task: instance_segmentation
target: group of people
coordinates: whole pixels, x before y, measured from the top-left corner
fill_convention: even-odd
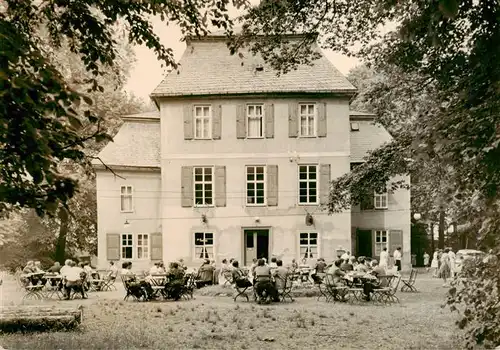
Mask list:
[[[153,289],[153,284],[156,285],[154,281],[155,276],[165,274],[164,285],[163,283],[164,292],[167,297],[178,301],[182,295],[182,291],[185,284],[185,270],[188,269],[184,266],[182,261],[178,262],[171,262],[167,271],[165,268],[163,262],[156,263],[150,270],[148,275],[144,278],[139,278],[136,274],[132,272],[132,262],[123,262],[122,265],[121,276],[125,276],[125,280],[131,293],[138,299],[147,300],[154,300],[157,296]]]
[[[40,261],[28,261],[20,276],[20,281],[26,286],[46,285],[50,277],[61,277],[59,278],[50,278],[51,287],[56,288],[63,291],[63,295],[66,300],[70,298],[71,292],[73,290],[80,293],[84,299],[86,298],[85,291],[88,290],[87,277],[91,275],[93,271],[89,263],[77,263],[71,259],[67,259],[64,266],[61,266],[59,262],[55,262],[51,267],[46,270],[42,269]]]
[[[424,262],[427,272],[432,271],[434,277],[443,279],[445,286],[448,278],[454,278],[457,272],[456,267],[456,256],[451,248],[447,248],[443,249],[436,249],[433,254],[432,261],[430,261],[430,256],[426,251],[423,256]]]

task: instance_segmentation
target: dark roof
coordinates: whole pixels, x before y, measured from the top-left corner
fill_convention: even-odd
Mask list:
[[[321,57],[313,62],[313,66],[303,65],[288,73],[277,76],[276,71],[265,65],[262,58],[242,50],[243,57],[237,54],[231,56],[224,37],[212,36],[189,41],[180,62],[179,69],[171,71],[153,91],[150,97],[175,96],[205,95],[247,94],[266,93],[343,93],[352,94],[357,90],[334,66],[323,54],[316,44],[315,49],[321,53]],[[260,65],[264,68],[261,72],[255,69]]]
[[[160,131],[159,112],[152,112],[150,113],[144,113],[128,116],[123,116],[124,123],[115,136],[113,142],[109,142],[99,154],[99,158],[108,166],[156,167],[160,167],[160,141],[161,143]],[[103,164],[98,160],[93,160],[94,166]]]
[[[368,155],[368,152],[373,150],[392,140],[391,136],[384,127],[379,124],[376,124],[373,120],[374,114],[363,114],[363,116],[373,116],[369,119],[357,118],[351,118],[351,123],[358,123],[359,129],[358,131],[350,131],[350,138],[351,162],[364,162],[363,158]]]

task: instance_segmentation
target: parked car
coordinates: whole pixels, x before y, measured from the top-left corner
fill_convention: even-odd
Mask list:
[[[485,255],[485,253],[481,251],[477,250],[469,249],[463,249],[461,250],[460,250],[456,253],[455,268],[456,273],[460,273],[462,271],[463,265],[469,261],[483,258]]]

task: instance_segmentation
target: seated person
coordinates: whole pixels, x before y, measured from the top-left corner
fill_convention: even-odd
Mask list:
[[[167,273],[168,281],[165,287],[166,292],[169,298],[171,298],[177,301],[182,297],[182,293],[185,283],[185,269],[176,262],[172,262],[170,265],[170,269]]]
[[[359,257],[358,260],[358,264],[355,266],[354,271],[361,272],[361,273],[365,273],[369,272],[369,268],[368,267],[365,263],[365,258],[363,257]]]
[[[323,279],[325,271],[326,265],[326,263],[323,258],[319,258],[316,263],[314,269],[315,272],[311,275],[311,277],[315,283],[321,283]]]
[[[272,257],[269,266],[272,269],[277,268],[277,259],[276,257]]]
[[[250,268],[250,272],[251,276],[254,276],[254,272],[256,267],[257,267],[258,263],[258,259],[257,258],[253,258],[252,263]]]
[[[232,264],[233,268],[231,272],[232,278],[232,279],[238,288],[243,288],[252,286],[252,283],[248,280],[243,271],[239,268],[239,264],[237,260],[234,260]]]
[[[213,280],[214,274],[215,269],[211,263],[210,260],[206,259],[200,268],[198,272],[196,283],[197,288],[200,288],[207,285],[211,285],[213,284]]]
[[[62,273],[65,282],[64,285],[65,296],[65,300],[69,300],[71,295],[71,291],[72,289],[76,291],[81,293],[82,299],[86,299],[83,283],[85,278],[85,274],[84,270],[76,265],[76,263],[70,260],[68,268],[64,269]]]
[[[256,293],[260,298],[264,298],[264,294],[271,296],[272,299],[279,302],[279,299],[277,291],[274,285],[271,281],[271,270],[269,266],[266,266],[264,259],[259,259],[257,267],[255,269],[255,282],[254,284]]]
[[[341,270],[340,266],[341,266],[343,260],[336,260],[332,266],[328,269],[327,274],[331,277],[327,280],[331,286],[336,287],[341,287],[346,286],[343,279],[345,276],[345,272]],[[344,297],[347,294],[341,294],[339,290],[335,289],[332,289],[334,299],[338,301],[345,301]]]
[[[156,263],[150,268],[149,273],[151,275],[155,275],[160,274],[159,263]]]
[[[372,274],[377,277],[378,281],[378,286],[375,282],[374,287],[375,288],[383,288],[388,286],[389,284],[389,280],[386,276],[386,270],[381,266],[379,264],[377,260],[373,260],[372,263],[373,270],[372,268],[371,274]]]
[[[159,262],[158,265],[158,273],[161,274],[165,274],[166,272],[166,270],[163,262]]]
[[[54,262],[53,266],[50,267],[47,271],[47,272],[55,274],[59,274],[61,269],[61,267],[60,263],[56,261],[57,262]]]
[[[348,258],[350,259],[343,260],[341,266],[340,264],[340,269],[345,272],[349,271],[353,271],[354,270],[354,266],[353,266],[351,258],[354,258],[352,257]]]
[[[298,270],[299,266],[295,258],[293,260],[292,258],[291,268],[291,272],[294,273]]]
[[[143,280],[138,280],[134,273],[131,270],[132,266],[132,262],[122,262],[122,268],[121,275],[126,277],[126,281],[128,282],[130,291],[136,298],[140,299],[141,297],[145,300],[151,300],[154,294],[151,284]]]
[[[109,264],[107,276],[107,278],[111,280],[115,280],[118,274],[118,268],[114,263],[113,261],[110,261]]]
[[[275,287],[277,291],[284,289],[286,280],[289,273],[288,269],[283,266],[283,261],[281,260],[277,260],[276,265],[277,263],[277,268],[272,271],[273,276],[275,280]]]
[[[34,262],[32,261],[28,261],[25,267],[23,268],[21,277],[20,278],[20,279],[24,286],[28,286],[30,283],[31,282],[30,275],[35,272],[34,266]]]

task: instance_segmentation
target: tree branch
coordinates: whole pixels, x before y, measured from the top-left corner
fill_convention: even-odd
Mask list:
[[[99,156],[86,156],[91,159],[95,159],[99,161],[100,161],[107,171],[109,171],[115,176],[121,179],[126,180],[126,178],[122,176],[117,174],[113,169],[106,164],[104,162]]]

